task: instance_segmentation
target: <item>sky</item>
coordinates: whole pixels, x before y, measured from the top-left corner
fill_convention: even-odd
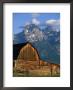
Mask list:
[[[18,34],[16,33],[22,32],[23,29],[19,27],[24,26],[25,26],[25,25],[33,23],[34,24],[39,25],[48,24],[55,25],[53,24],[58,24],[58,23],[60,19],[60,13],[13,13],[13,34]]]

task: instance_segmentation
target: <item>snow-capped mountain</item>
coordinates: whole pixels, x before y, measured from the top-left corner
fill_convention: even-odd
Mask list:
[[[54,59],[56,63],[60,63],[60,59],[59,61],[60,57],[60,30],[57,29],[59,28],[52,28],[51,26],[47,25],[44,26],[44,28],[41,28],[41,27],[34,24],[29,24],[31,25],[27,25],[25,26],[23,31],[19,33],[14,35],[14,44],[19,44],[29,42],[36,48],[37,48],[38,51],[41,59],[44,60],[51,60],[51,62],[54,62]]]

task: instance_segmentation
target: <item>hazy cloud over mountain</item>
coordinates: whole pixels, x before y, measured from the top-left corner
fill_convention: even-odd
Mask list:
[[[46,23],[48,25],[59,25],[60,23],[60,21],[55,19],[49,19],[51,20],[47,20]]]
[[[39,25],[40,23],[40,21],[35,18],[32,19],[32,24]]]

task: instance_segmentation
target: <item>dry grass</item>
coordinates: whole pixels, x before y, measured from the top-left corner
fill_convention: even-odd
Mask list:
[[[21,71],[14,69],[13,74],[14,77],[59,77],[61,75],[58,73],[53,73],[55,72],[51,73],[50,69],[46,69],[48,68],[44,69],[40,68],[42,69],[38,69],[26,71]]]

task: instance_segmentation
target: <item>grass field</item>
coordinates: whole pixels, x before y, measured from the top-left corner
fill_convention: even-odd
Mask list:
[[[60,73],[53,73],[55,72],[52,73],[48,70],[41,70],[37,69],[39,70],[35,70],[23,71],[19,71],[14,69],[13,72],[13,77],[60,77]]]

